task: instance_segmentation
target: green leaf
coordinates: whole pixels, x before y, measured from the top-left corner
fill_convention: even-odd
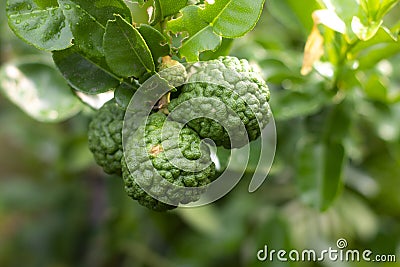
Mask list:
[[[315,1],[308,1],[286,0],[282,0],[278,1],[267,1],[267,9],[271,15],[276,19],[281,22],[284,27],[289,29],[297,34],[299,33],[306,37],[312,29],[313,23],[312,17],[312,13],[319,8]]]
[[[150,50],[155,64],[157,63],[159,58],[168,55],[170,52],[170,47],[167,42],[167,38],[154,28],[146,24],[142,24],[138,30],[139,30],[139,32],[142,36]]]
[[[179,52],[182,57],[186,57],[187,62],[193,62],[198,60],[199,53],[206,50],[213,50],[217,49],[221,42],[221,37],[214,33],[211,26],[207,23],[201,20],[199,13],[200,8],[197,6],[187,6],[181,11],[183,15],[179,18],[168,22],[168,28],[174,33],[186,32],[190,36],[186,39],[185,39],[179,51]]]
[[[366,41],[374,37],[378,31],[381,26],[383,22],[382,20],[377,22],[373,21],[369,22],[369,24],[368,25],[364,25],[361,21],[359,17],[355,16],[354,16],[351,23],[352,30],[360,40],[365,41]]]
[[[62,121],[75,115],[81,110],[82,106],[78,99],[74,95],[69,87],[63,78],[54,67],[39,60],[33,60],[24,62],[16,62],[5,64],[0,70],[0,90],[15,104],[27,114],[38,121],[47,122],[57,122]]]
[[[168,29],[174,33],[178,33],[187,32],[188,37],[184,42],[180,50],[181,56],[186,57],[187,61],[198,61],[199,53],[208,50],[215,50],[221,45],[222,37],[229,38],[235,38],[243,36],[248,32],[253,29],[261,14],[265,0],[256,0],[252,1],[238,0],[219,0],[212,4],[206,3],[204,8],[192,5],[186,7],[181,10],[182,16],[168,22]]]
[[[35,0],[36,6],[37,4],[40,8],[44,9],[45,8],[51,7],[58,6],[58,4],[57,0]]]
[[[211,26],[207,26],[187,40],[184,43],[180,49],[179,52],[181,56],[186,57],[187,62],[193,62],[199,60],[199,53],[203,51],[210,50],[215,50],[221,45],[222,38],[214,33]]]
[[[318,8],[316,1],[305,1],[291,0],[287,0],[285,1],[278,1],[281,2],[287,2],[288,7],[294,12],[297,18],[300,23],[299,24],[303,27],[299,28],[299,25],[297,25],[297,29],[309,31],[311,30],[313,26],[312,15],[313,11],[317,10]],[[288,10],[285,11],[288,12]]]
[[[163,17],[162,12],[162,8],[159,0],[137,1],[131,1],[125,0],[125,2],[131,11],[132,16],[133,20],[136,25],[146,24],[155,25],[161,21]],[[180,1],[176,1],[174,2],[178,2]]]
[[[345,159],[345,154],[343,145],[335,142],[321,143],[317,143],[309,140],[301,143],[299,150],[297,166],[297,184],[300,191],[301,197],[304,202],[324,212],[332,204],[340,189],[342,184],[342,171]]]
[[[133,22],[137,25],[146,24],[150,24],[151,19],[152,20],[153,19],[149,17],[148,9],[150,8],[154,8],[154,2],[153,0],[147,1],[137,1],[125,0],[125,2],[129,9],[130,9]]]
[[[119,15],[116,15],[114,20],[108,22],[104,38],[104,45],[105,55],[107,63],[116,74],[126,77],[134,76],[138,78],[147,72],[155,72],[155,67],[154,62],[150,51],[145,41],[138,31],[130,24]]]
[[[122,107],[127,108],[129,104],[131,99],[135,92],[139,87],[141,85],[137,84],[135,84],[133,85],[124,83],[119,86],[118,86],[114,92],[114,97],[116,102]]]
[[[312,122],[312,132],[314,135],[313,139],[305,139],[299,142],[299,153],[297,156],[297,180],[303,201],[317,208],[322,211],[326,210],[332,203],[339,192],[342,184],[342,176],[345,161],[347,157],[343,143],[346,138],[348,138],[349,130],[353,117],[354,109],[352,103],[348,98],[341,103],[333,106],[330,110]],[[320,136],[315,137],[316,133]]]
[[[350,23],[353,17],[354,16],[358,14],[360,8],[358,2],[358,0],[322,0],[323,3],[325,7],[326,8],[333,11],[344,21],[346,25],[350,25]]]
[[[374,37],[364,42],[358,42],[356,46],[355,45],[351,51],[351,58],[357,58],[359,65],[359,69],[364,70],[374,67],[383,59],[387,59],[396,54],[400,52],[400,41],[398,37],[397,38],[398,33],[396,29],[392,32],[382,25],[378,30]]]
[[[320,0],[323,2],[323,6],[330,11],[335,13],[344,23],[345,29],[346,40],[350,43],[354,42],[358,38],[354,34],[352,30],[351,24],[353,17],[359,15],[360,11],[360,7],[358,1],[359,0]],[[330,25],[333,26],[334,24]],[[334,21],[331,22],[334,23]]]
[[[133,3],[137,3],[141,6],[143,6],[146,2],[150,2],[147,0],[125,0],[125,2]]]
[[[292,89],[296,86],[302,85],[305,81],[304,76],[301,75],[300,72],[302,65],[303,54],[295,51],[270,50],[266,56],[261,58],[253,55],[250,59],[256,60],[262,69],[266,81],[275,84],[282,84],[284,88],[288,88]],[[249,51],[250,55],[255,50],[250,47]],[[284,82],[290,81],[289,84]]]
[[[199,11],[201,18],[212,25],[214,32],[221,36],[228,38],[236,38],[241,37],[254,28],[261,14],[265,0],[255,0],[251,1],[241,0],[219,0],[212,4],[206,3],[204,8]]]
[[[377,13],[377,19],[379,19],[383,18],[386,14],[398,4],[400,3],[400,0],[384,0],[379,2],[381,2],[380,8]]]
[[[349,129],[353,120],[354,109],[354,105],[352,105],[352,101],[349,100],[351,96],[349,94],[346,99],[339,104],[334,105],[330,111],[326,119],[326,122],[324,126],[324,134],[323,139],[324,137],[325,142],[331,142],[342,143],[348,137],[349,133]]]
[[[53,52],[53,59],[60,72],[72,87],[77,90],[90,94],[96,94],[108,91],[117,87],[120,83],[120,78],[116,77],[108,68],[104,59],[94,59],[87,56],[74,46],[74,47],[61,51]]]
[[[384,16],[400,1],[396,0],[361,0],[360,3],[361,10],[358,15],[353,17],[351,24],[352,29],[359,39],[365,41],[371,39],[375,35],[382,25]]]
[[[213,51],[206,51],[200,54],[200,60],[202,61],[206,61],[218,58],[220,56],[225,56],[229,55],[230,52],[233,44],[233,39],[223,38],[221,44],[217,50]]]
[[[368,18],[375,18],[378,10],[379,9],[381,0],[360,0],[360,6],[364,13],[366,14]]]
[[[103,36],[105,32],[107,21],[114,18],[114,14],[119,14],[131,22],[131,15],[130,11],[126,5],[122,0],[107,1],[99,0],[95,1],[77,0],[58,0],[64,14],[68,21],[74,37],[74,43],[83,51],[90,56],[95,57],[101,57],[104,55],[103,46]]]
[[[173,15],[179,12],[180,9],[184,8],[187,4],[188,0],[155,0],[158,2],[161,9],[161,13],[163,17],[165,17]]]
[[[360,5],[364,13],[370,22],[371,21],[379,21],[400,1],[398,0],[360,0]]]
[[[361,53],[360,53],[358,58],[359,62],[359,69],[368,69],[373,67],[383,59],[387,59],[394,55],[398,54],[400,51],[400,43],[399,41],[395,43],[384,43],[378,44],[365,50]]]
[[[381,26],[373,37],[367,41],[359,42],[352,48],[351,52],[353,58],[357,57],[358,52],[359,53],[363,51],[361,50],[369,49],[376,45],[380,45],[383,43],[394,43],[398,42],[397,33],[392,33],[390,30],[383,26]]]
[[[9,26],[17,36],[29,44],[34,46],[39,49],[49,51],[64,49],[72,45],[71,41],[73,37],[69,28],[65,22],[65,18],[61,10],[58,6],[57,2],[51,1],[15,0],[7,0],[7,13]]]

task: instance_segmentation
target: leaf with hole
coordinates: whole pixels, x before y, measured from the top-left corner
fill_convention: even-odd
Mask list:
[[[181,10],[181,16],[168,22],[168,29],[175,34],[180,33],[185,33],[189,36],[184,41],[180,50],[181,57],[186,57],[189,62],[197,61],[199,57],[199,53],[208,50],[215,50],[221,45],[222,37],[229,38],[237,38],[243,36],[253,28],[258,20],[261,14],[265,0],[256,0],[252,1],[238,0],[221,0],[216,1],[212,4],[206,3],[203,7],[190,5]]]
[[[157,3],[158,1],[162,16],[165,17],[173,15],[179,12],[180,9],[184,8],[187,4],[188,0],[156,0]]]

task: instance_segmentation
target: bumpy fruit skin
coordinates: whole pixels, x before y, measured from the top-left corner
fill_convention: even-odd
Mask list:
[[[160,70],[158,73],[162,79],[165,79],[170,87],[174,90],[173,88],[180,86],[185,83],[187,77],[187,73],[185,67],[181,64],[178,62],[174,60],[168,60],[161,65]]]
[[[147,120],[146,127],[142,126],[126,140],[125,149],[126,147],[125,159],[122,160],[122,175],[125,185],[125,189],[129,196],[136,200],[142,205],[150,209],[157,211],[165,211],[174,208],[181,203],[184,204],[198,200],[205,189],[205,187],[215,175],[215,164],[211,161],[208,147],[201,141],[198,135],[191,129],[177,122],[166,120],[166,116],[160,113],[153,113]],[[185,164],[197,160],[204,167],[192,170],[179,168],[180,164]],[[157,200],[145,192],[141,186],[143,186],[151,195],[157,196]],[[177,142],[173,141],[178,135]],[[167,158],[171,153],[172,157]],[[169,204],[165,205],[166,200]],[[159,201],[160,198],[165,201]]]
[[[190,75],[188,79],[188,83],[183,86],[181,94],[176,98],[171,100],[168,109],[173,119],[186,123],[193,129],[203,138],[209,138],[213,140],[217,146],[224,146],[225,148],[240,147],[247,144],[247,136],[249,141],[257,139],[269,120],[270,114],[270,110],[268,102],[270,98],[270,92],[265,82],[259,74],[250,65],[247,60],[240,60],[235,57],[226,56],[213,60],[207,62]],[[211,118],[202,117],[193,119],[196,111],[198,115],[205,114]],[[191,101],[190,105],[185,105],[181,108],[175,109],[181,104],[186,101]],[[203,97],[201,101],[197,102],[193,99]],[[244,127],[238,127],[242,122]],[[216,100],[221,101],[219,105]],[[224,126],[218,122],[223,122]]]
[[[96,162],[101,166],[106,173],[111,174],[121,174],[121,158],[123,157],[122,140],[122,131],[124,115],[124,110],[113,99],[103,105],[96,113],[89,125],[88,138],[89,148],[93,154]]]

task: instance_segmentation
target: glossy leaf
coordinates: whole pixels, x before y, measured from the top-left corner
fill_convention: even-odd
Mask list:
[[[174,33],[186,32],[189,36],[183,43],[180,48],[179,52],[182,57],[185,57],[188,62],[198,61],[199,53],[206,50],[216,50],[221,43],[222,37],[221,37],[214,33],[212,27],[208,23],[204,21],[200,18],[199,13],[200,8],[196,6],[187,6],[181,11],[183,15],[179,18],[168,22],[168,26],[170,30]]]
[[[35,0],[35,3],[41,8],[46,8],[51,7],[58,6],[58,4],[57,0]]]
[[[108,22],[104,38],[104,45],[105,55],[107,63],[116,74],[126,77],[134,76],[138,78],[145,73],[155,71],[155,65],[150,51],[145,41],[137,29],[136,29],[119,15],[116,15],[114,20]]]
[[[108,91],[117,87],[120,83],[120,78],[116,77],[109,69],[104,60],[94,59],[87,56],[74,47],[73,47],[66,50],[54,52],[53,55],[53,59],[60,72],[72,87],[76,90],[91,94],[96,94]]]
[[[0,71],[0,90],[15,104],[27,114],[38,121],[49,122],[60,122],[73,116],[81,110],[82,106],[78,99],[74,95],[69,87],[63,78],[54,67],[46,63],[39,62],[39,60],[28,62],[23,62],[9,63],[3,66]]]
[[[71,41],[73,36],[67,24],[66,24],[64,15],[56,2],[25,0],[8,0],[7,5],[7,10],[8,22],[10,27],[16,35],[29,44],[34,46],[39,49],[49,51],[64,49],[72,45]]]
[[[234,38],[241,37],[254,28],[261,14],[265,0],[255,0],[251,1],[241,0],[219,0],[212,4],[206,3],[205,8],[200,10],[200,17],[204,20],[212,25],[214,32],[221,36],[228,38]]]
[[[173,15],[179,12],[179,10],[185,7],[188,1],[189,0],[157,0],[161,9],[161,13],[163,17],[165,17]]]
[[[170,47],[165,36],[163,35],[157,30],[153,27],[150,26],[146,24],[142,24],[140,28],[138,29],[150,50],[155,63],[156,64],[157,63],[159,58],[168,55],[170,52]]]
[[[365,41],[369,40],[370,39],[375,36],[383,22],[382,20],[377,22],[372,21],[368,24],[370,25],[364,25],[361,21],[357,16],[354,16],[351,25],[353,31],[360,40]]]
[[[207,26],[187,40],[184,43],[180,49],[179,52],[181,56],[186,57],[187,62],[193,62],[199,60],[199,53],[203,51],[212,50],[216,50],[220,46],[222,39],[221,37],[215,34],[211,26]]]
[[[154,8],[154,2],[153,0],[147,1],[138,1],[124,0],[124,1],[128,7],[130,9],[133,22],[137,25],[148,24],[149,24],[152,19],[152,18],[148,16],[150,15],[148,11],[150,7],[151,8]]]
[[[105,32],[107,21],[114,18],[114,14],[119,14],[131,22],[131,15],[130,11],[126,5],[122,0],[108,1],[104,1],[98,0],[93,2],[85,0],[58,0],[64,14],[67,19],[74,37],[74,43],[83,51],[90,56],[97,57],[101,57],[104,55],[103,46],[103,36]]]
[[[131,11],[133,22],[137,25],[147,24],[154,25],[158,23],[162,20],[162,12],[160,2],[159,0],[133,1],[128,0],[124,0],[124,1],[127,5]]]
[[[235,1],[229,0],[220,0],[212,4],[206,3],[204,8],[197,6],[187,6],[181,10],[182,16],[168,22],[168,28],[174,33],[178,33],[187,32],[188,37],[184,42],[180,50],[181,56],[186,57],[187,61],[197,61],[199,58],[199,53],[208,50],[215,50],[221,45],[222,37],[231,38],[236,38],[244,35],[254,27],[260,16],[265,0],[248,1],[240,0]]]
[[[220,56],[225,56],[229,55],[230,52],[233,44],[233,39],[223,38],[221,44],[217,50],[213,51],[206,51],[200,54],[200,60],[202,61],[206,61],[218,58]]]

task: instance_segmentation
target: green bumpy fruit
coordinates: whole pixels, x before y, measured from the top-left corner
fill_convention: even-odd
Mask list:
[[[170,90],[175,91],[175,87],[181,86],[181,85],[185,83],[187,75],[186,69],[183,65],[176,61],[171,59],[161,65],[159,74],[161,78],[167,81],[168,85],[172,89]]]
[[[125,111],[113,99],[103,105],[96,113],[89,125],[88,138],[89,148],[93,154],[96,162],[101,166],[106,173],[111,174],[121,174],[121,158],[123,157],[122,140],[122,130]]]
[[[178,122],[166,120],[166,115],[159,113],[154,113],[148,117],[146,125],[141,127],[125,140],[125,159],[122,160],[122,175],[125,185],[125,189],[129,196],[136,200],[142,205],[156,211],[165,211],[174,208],[181,203],[186,204],[192,202],[197,201],[205,190],[207,185],[215,175],[215,166],[210,157],[210,152],[207,146],[203,143],[198,135],[191,129]]]
[[[213,140],[217,146],[223,146],[227,148],[240,147],[247,144],[247,140],[251,141],[257,139],[260,135],[261,131],[268,123],[271,111],[268,103],[270,96],[270,92],[263,78],[252,68],[247,60],[240,60],[235,57],[227,56],[212,60],[207,62],[199,67],[188,77],[188,83],[183,86],[182,91],[177,98],[171,100],[169,104],[168,109],[173,119],[185,123],[193,129],[203,138],[209,138]],[[185,105],[185,102],[190,102],[190,104]]]

